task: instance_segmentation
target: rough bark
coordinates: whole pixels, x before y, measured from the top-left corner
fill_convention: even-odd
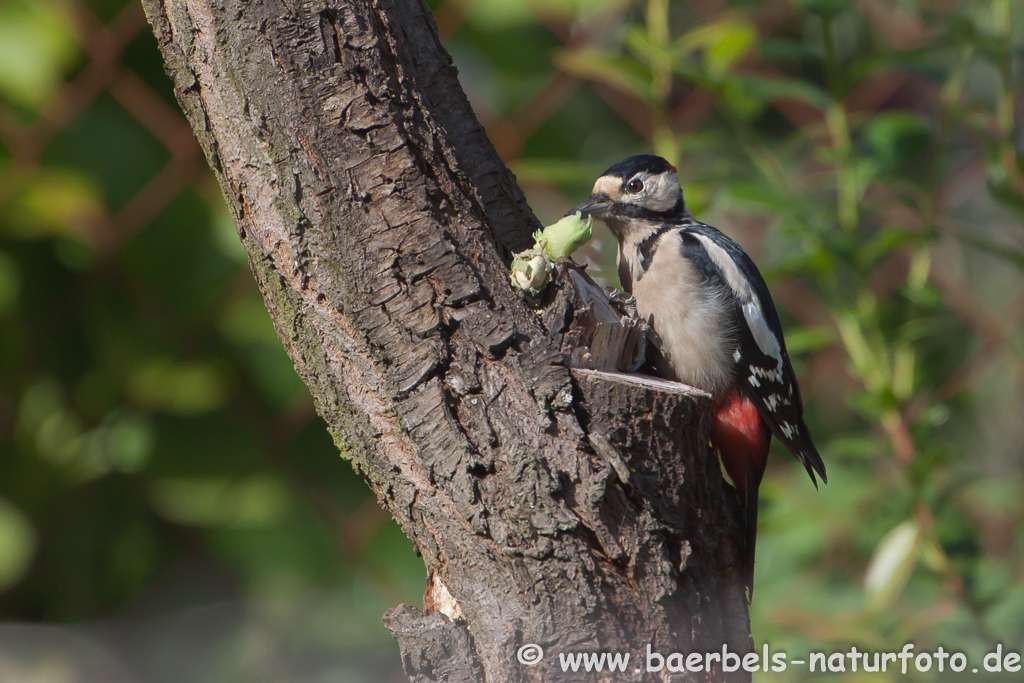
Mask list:
[[[563,339],[575,315],[564,281],[534,309],[507,282],[510,252],[527,246],[537,222],[468,105],[429,11],[417,0],[143,0],[177,95],[220,181],[277,329],[341,449],[420,550],[430,579],[423,612],[404,605],[386,614],[411,679],[456,681],[593,680],[594,674],[560,672],[558,652],[631,652],[628,670],[607,680],[726,680],[722,671],[668,675],[643,672],[646,645],[660,653],[749,649],[749,627],[741,580],[735,568],[734,502],[707,447],[709,398],[681,385],[568,367]],[[539,665],[523,666],[516,652],[532,642],[548,653]]]

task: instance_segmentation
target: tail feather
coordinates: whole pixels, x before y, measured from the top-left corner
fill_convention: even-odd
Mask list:
[[[798,460],[804,465],[816,489],[819,487],[815,476],[815,472],[821,477],[822,483],[827,484],[827,478],[825,466],[817,450],[809,436],[805,436],[801,441],[799,450],[792,449],[797,455]],[[809,430],[801,418],[798,434],[803,435],[809,435]]]

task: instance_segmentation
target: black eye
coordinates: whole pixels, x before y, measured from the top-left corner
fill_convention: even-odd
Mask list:
[[[643,181],[638,178],[633,178],[628,184],[626,188],[629,193],[635,194],[639,193],[644,189],[644,185]]]

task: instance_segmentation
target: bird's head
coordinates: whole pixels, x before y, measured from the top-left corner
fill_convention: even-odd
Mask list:
[[[570,211],[567,215],[578,211],[604,220],[612,231],[621,238],[624,230],[638,222],[663,222],[667,219],[685,215],[686,210],[676,168],[662,157],[644,154],[630,157],[613,165],[602,174],[595,183],[591,197]]]

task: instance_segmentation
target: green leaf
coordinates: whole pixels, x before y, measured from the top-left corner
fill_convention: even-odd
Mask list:
[[[30,567],[36,550],[36,534],[29,519],[6,499],[0,497],[0,591],[4,591],[19,581],[26,573]]]
[[[507,30],[511,27],[529,24],[534,17],[527,0],[472,0],[465,4],[466,17],[470,22],[485,28]]]
[[[237,481],[216,477],[189,479],[166,479],[155,481],[150,490],[150,499],[154,509],[158,514],[168,520],[179,524],[197,526],[260,527],[275,524],[286,512],[290,504],[287,489],[281,481],[269,475],[253,475]]]
[[[579,211],[563,218],[534,235],[536,241],[535,248],[542,249],[547,256],[556,261],[561,258],[570,256],[573,252],[588,241],[592,236],[593,217],[588,215],[585,222],[582,217]]]
[[[697,27],[679,37],[673,44],[673,52],[682,57],[697,50],[702,50],[704,67],[713,79],[720,79],[730,72],[734,64],[746,54],[756,47],[758,36],[757,28],[750,22],[744,19],[735,17]]]
[[[787,78],[764,78],[739,75],[736,77],[742,79],[745,88],[751,94],[767,101],[774,102],[785,98],[794,99],[810,105],[823,112],[832,104],[832,98],[824,91],[811,82]]]
[[[643,65],[633,58],[615,55],[601,50],[587,48],[578,50],[563,50],[555,55],[555,63],[559,69],[571,75],[605,84],[649,102],[655,102],[650,72]]]
[[[66,466],[84,480],[104,474],[112,470],[129,473],[139,471],[148,461],[153,445],[153,434],[149,422],[143,417],[118,410],[108,416],[95,428],[84,432],[62,445],[63,449],[50,456],[52,460]]]
[[[728,184],[723,190],[724,199],[763,209],[767,209],[777,212],[798,210],[805,205],[802,198],[779,192],[771,187],[761,183],[740,181]]]
[[[560,184],[582,184],[589,187],[604,169],[607,164],[586,164],[579,161],[553,158],[532,157],[534,158],[520,158],[509,162],[509,167],[516,176],[519,182],[544,182]]]
[[[635,26],[626,33],[626,45],[635,55],[650,67],[663,67],[672,63],[673,59],[673,51],[652,40],[647,31]]]
[[[920,530],[914,520],[907,520],[893,529],[879,541],[873,557],[865,575],[864,586],[869,607],[875,610],[883,609],[892,603],[903,590],[912,573],[920,554]]]
[[[70,13],[63,3],[41,0],[8,0],[0,4],[0,94],[21,105],[34,109],[41,109],[60,88],[64,76],[80,54]]]
[[[7,211],[7,221],[0,223],[0,227],[13,237],[24,239],[46,238],[57,235],[72,235],[76,233],[84,233],[86,228],[101,220],[106,210],[103,204],[101,193],[94,180],[82,173],[64,170],[42,169],[33,172],[14,175],[13,169],[5,169],[0,178],[0,182],[15,190]]]
[[[873,459],[888,451],[889,445],[880,437],[864,435],[851,435],[849,436],[841,436],[831,439],[828,443],[828,454],[832,457],[840,456],[861,459]]]
[[[233,300],[226,306],[220,321],[220,329],[226,338],[239,345],[263,343],[273,345],[278,349],[280,343],[272,321],[261,296],[254,294]]]
[[[869,269],[886,256],[896,250],[908,245],[923,243],[928,236],[924,233],[894,226],[881,230],[870,240],[859,248],[858,259],[858,265],[865,269]]]
[[[730,75],[723,77],[720,90],[723,100],[723,104],[731,111],[742,118],[750,120],[760,115],[764,110],[766,106],[762,99],[751,95],[744,89],[740,80]]]
[[[812,352],[839,342],[834,328],[825,326],[800,326],[786,330],[785,338],[787,349],[790,355],[795,355]]]
[[[705,53],[705,62],[710,73],[714,77],[720,77],[729,72],[734,64],[756,46],[757,38],[757,30],[752,24],[745,22],[723,22],[713,26],[713,33]]]
[[[888,385],[889,381],[888,355],[883,348],[878,348],[872,341],[866,333],[857,314],[850,312],[844,312],[836,315],[835,320],[849,357],[856,372],[862,379],[867,389],[871,391],[880,391]]]
[[[861,131],[864,139],[872,149],[874,157],[885,164],[897,163],[912,154],[921,151],[927,146],[930,133],[928,124],[920,116],[905,112],[883,112],[874,114],[864,124]]]
[[[213,411],[223,405],[227,391],[226,380],[219,368],[210,363],[192,362],[179,362],[166,357],[147,361],[136,368],[129,380],[128,388],[133,397],[144,406],[177,415],[197,415]]]

